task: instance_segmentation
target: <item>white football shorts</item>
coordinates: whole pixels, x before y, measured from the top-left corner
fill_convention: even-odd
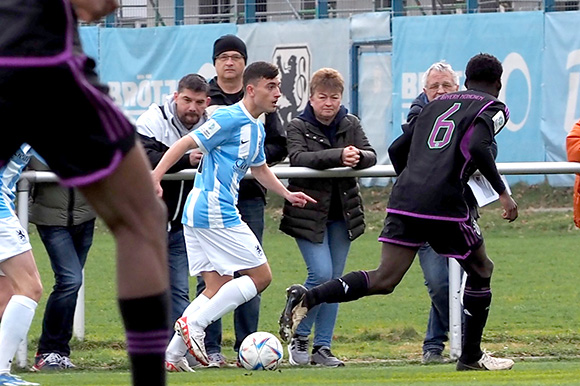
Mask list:
[[[29,241],[29,237],[27,231],[22,227],[18,219],[15,214],[14,216],[0,218],[0,263],[12,257],[16,256],[29,250],[31,250],[31,245]],[[0,275],[4,275],[2,271],[0,269]]]
[[[184,235],[189,264],[190,276],[196,276],[203,272],[215,271],[222,275],[232,275],[237,271],[254,268],[266,263],[267,259],[259,242],[246,223],[234,227],[226,228],[193,228],[184,224]]]

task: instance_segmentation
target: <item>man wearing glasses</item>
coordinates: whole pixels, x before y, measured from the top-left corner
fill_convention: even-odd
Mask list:
[[[426,364],[437,363],[445,363],[446,361],[442,354],[449,329],[449,278],[448,258],[437,254],[427,242],[418,251],[419,260],[424,275],[425,281],[431,300],[431,307],[423,346],[422,363]],[[450,65],[444,62],[435,62],[423,75],[423,91],[412,103],[407,118],[407,122],[419,114],[425,105],[440,96],[448,93],[459,91],[459,81],[458,76]],[[477,205],[468,200],[471,208]]]

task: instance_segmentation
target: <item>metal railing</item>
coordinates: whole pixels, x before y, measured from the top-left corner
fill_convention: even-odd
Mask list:
[[[395,177],[396,174],[392,165],[378,165],[362,170],[357,170],[347,167],[336,168],[324,170],[316,170],[304,167],[292,167],[286,164],[282,164],[270,168],[279,179],[287,179],[292,177],[309,178],[356,177]],[[450,357],[456,359],[461,355],[461,339],[462,335],[461,324],[461,269],[458,263],[453,260],[449,266],[449,285],[450,319],[449,329],[450,341]],[[580,163],[572,162],[516,162],[512,163],[497,163],[499,173],[506,175],[564,174],[580,173]],[[21,176],[17,188],[17,213],[23,227],[28,230],[28,202],[30,183],[37,183],[58,182],[58,179],[54,173],[43,171],[24,171]],[[75,312],[73,331],[74,336],[80,340],[84,339],[85,331],[84,284],[82,284]],[[196,172],[195,168],[172,174],[165,175],[163,180],[183,180],[193,178]],[[25,368],[27,364],[27,343],[25,339],[18,349],[16,363],[20,368]],[[245,178],[254,178],[249,171]]]

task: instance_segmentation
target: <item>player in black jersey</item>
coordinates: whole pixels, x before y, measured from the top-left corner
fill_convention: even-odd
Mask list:
[[[495,358],[481,350],[480,344],[491,301],[490,283],[494,264],[487,255],[479,227],[471,216],[463,195],[464,185],[469,176],[477,169],[486,177],[497,192],[503,209],[502,217],[511,222],[517,218],[517,203],[509,196],[496,168],[491,146],[494,137],[505,125],[509,116],[507,107],[496,99],[501,88],[502,65],[493,55],[479,54],[470,59],[465,71],[467,90],[444,95],[430,102],[388,149],[399,177],[393,187],[384,228],[378,240],[383,243],[380,264],[376,270],[351,272],[338,279],[332,280],[309,290],[300,285],[292,285],[287,291],[287,303],[280,319],[280,335],[285,340],[291,335],[309,309],[321,303],[347,302],[371,295],[392,293],[411,265],[418,248],[427,241],[438,254],[457,259],[467,274],[463,303],[466,316],[462,353],[457,364],[457,370],[510,370],[515,363],[510,359]]]

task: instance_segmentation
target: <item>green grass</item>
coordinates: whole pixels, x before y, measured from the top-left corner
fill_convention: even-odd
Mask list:
[[[483,209],[480,224],[485,236],[488,253],[495,263],[493,286],[494,299],[483,342],[484,347],[493,352],[517,358],[518,362],[514,370],[505,374],[455,373],[451,365],[419,366],[421,347],[430,305],[419,264],[415,262],[393,295],[371,297],[341,305],[332,350],[347,361],[347,368],[335,370],[283,367],[281,372],[247,374],[238,368],[216,371],[202,370],[193,375],[170,374],[171,384],[199,383],[204,384],[327,384],[462,385],[474,383],[478,385],[580,385],[580,330],[578,249],[580,232],[572,226],[571,189],[551,188],[545,185],[528,187],[523,185],[512,188],[520,207],[520,218],[511,225],[501,219],[497,204]],[[124,348],[124,336],[115,298],[114,243],[109,233],[99,224],[86,266],[86,336],[83,342],[73,340],[71,359],[83,370],[61,374],[24,374],[25,379],[40,381],[44,385],[71,384],[79,385],[128,384],[127,360]],[[264,246],[272,268],[274,280],[262,297],[260,329],[276,333],[279,313],[284,301],[284,289],[290,284],[304,281],[306,269],[294,240],[278,231],[280,215],[280,201],[272,196],[269,203]],[[376,238],[382,227],[388,189],[364,189],[363,194],[367,212],[367,232],[353,243],[345,271],[376,268],[381,247]],[[46,299],[52,285],[52,274],[45,251],[32,226],[31,241],[45,287],[45,291],[29,334],[29,362],[33,358]],[[224,319],[224,353],[230,360],[234,359],[232,317],[228,314]],[[552,211],[532,210],[540,207],[566,208]],[[544,358],[539,362],[525,361],[536,357]]]
[[[432,366],[373,364],[350,366],[335,369],[311,368],[291,368],[284,366],[273,372],[262,371],[252,372],[231,368],[216,370],[200,370],[193,374],[176,373],[168,375],[168,383],[172,385],[189,385],[193,384],[206,385],[282,385],[292,386],[297,385],[403,385],[407,386],[418,385],[443,386],[456,385],[498,386],[533,385],[579,385],[580,369],[577,362],[561,361],[559,362],[521,362],[510,372],[456,372],[452,364]],[[31,374],[26,376],[26,380],[39,382],[44,386],[59,386],[65,384],[103,386],[129,384],[128,372],[108,371],[78,371],[61,374]]]

